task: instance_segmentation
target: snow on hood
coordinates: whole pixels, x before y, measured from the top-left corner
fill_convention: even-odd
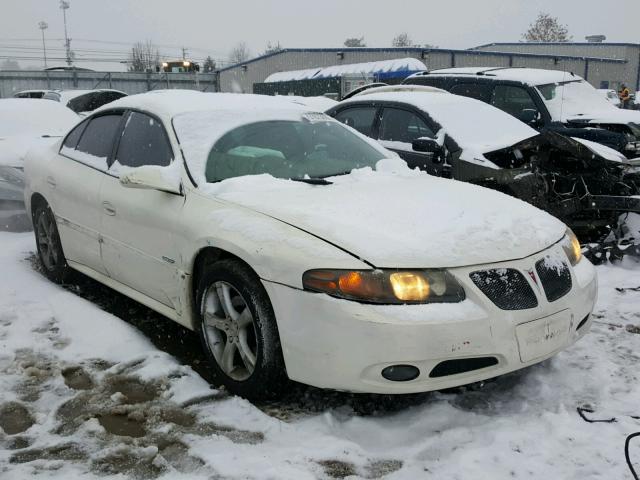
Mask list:
[[[0,104],[0,165],[22,167],[25,155],[32,148],[46,147],[51,144],[73,127],[81,119],[72,111],[56,102],[40,99],[1,99]]]
[[[45,137],[37,136],[21,135],[5,139],[0,138],[0,166],[23,167],[25,158],[31,149],[36,149],[45,148],[53,144],[60,139],[57,137]]]
[[[379,162],[375,171],[369,168],[354,170],[351,174],[330,178],[332,185],[310,185],[263,175],[239,177],[199,187],[203,192],[219,199],[247,207],[298,227],[339,246],[378,267],[397,268],[425,268],[454,267],[497,262],[526,257],[547,248],[562,238],[566,228],[560,221],[526,203],[495,191],[461,182],[433,177],[417,170],[410,170],[401,159],[386,159]]]
[[[622,163],[627,163],[628,159],[621,153],[605,145],[595,142],[579,138],[572,137],[572,139],[584,145],[588,148],[594,153],[602,157],[607,160],[616,161]]]
[[[570,121],[588,121],[594,123],[604,123],[623,124],[631,122],[640,124],[640,111],[623,110],[613,105],[595,88],[582,79],[561,84],[540,85],[536,87],[541,94],[553,120],[565,122]]]

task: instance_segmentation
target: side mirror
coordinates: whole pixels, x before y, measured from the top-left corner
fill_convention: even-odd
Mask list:
[[[179,164],[177,161],[166,167],[150,165],[134,168],[124,173],[120,176],[120,184],[125,187],[130,188],[151,189],[176,194],[181,194],[181,186]]]
[[[538,124],[541,117],[539,112],[535,109],[523,109],[519,117],[521,121],[530,125],[534,125]]]
[[[422,138],[415,139],[412,143],[412,147],[414,151],[428,153],[440,153],[442,150],[442,146],[434,139],[426,137],[420,137]]]

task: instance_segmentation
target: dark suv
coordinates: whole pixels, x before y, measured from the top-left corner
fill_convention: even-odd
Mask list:
[[[510,114],[540,131],[549,130],[563,135],[597,142],[621,152],[628,158],[640,157],[640,112],[618,109],[601,96],[594,88],[580,77],[568,72],[523,68],[455,68],[416,73],[402,83],[436,87],[452,93],[477,99],[490,104]]]

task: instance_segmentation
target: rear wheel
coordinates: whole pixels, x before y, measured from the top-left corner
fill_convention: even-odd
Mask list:
[[[287,379],[274,312],[266,292],[258,277],[247,265],[235,260],[223,260],[213,265],[201,278],[197,292],[197,301],[199,317],[199,333],[205,350],[212,365],[216,379],[231,392],[250,399],[261,399],[278,397],[287,383]]]
[[[63,283],[68,277],[70,273],[70,269],[67,263],[62,247],[54,215],[49,206],[44,204],[37,207],[34,216],[34,232],[36,241],[39,260],[45,274],[49,279],[57,283]]]

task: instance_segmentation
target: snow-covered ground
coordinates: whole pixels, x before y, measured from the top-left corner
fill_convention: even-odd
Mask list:
[[[625,437],[640,427],[640,395],[640,291],[615,291],[615,287],[640,287],[640,263],[598,267],[600,294],[593,331],[576,345],[547,362],[527,370],[455,392],[396,397],[358,396],[297,386],[280,402],[257,406],[213,389],[194,368],[207,377],[195,336],[117,294],[86,279],[64,289],[50,283],[34,267],[32,234],[0,233],[0,479],[40,479],[143,478],[192,479],[231,478],[270,479],[359,478],[416,479],[629,479],[623,451]],[[586,416],[597,419],[616,418],[614,423],[587,423],[577,414],[577,406],[595,410]],[[640,466],[640,442],[631,448],[632,459]]]

